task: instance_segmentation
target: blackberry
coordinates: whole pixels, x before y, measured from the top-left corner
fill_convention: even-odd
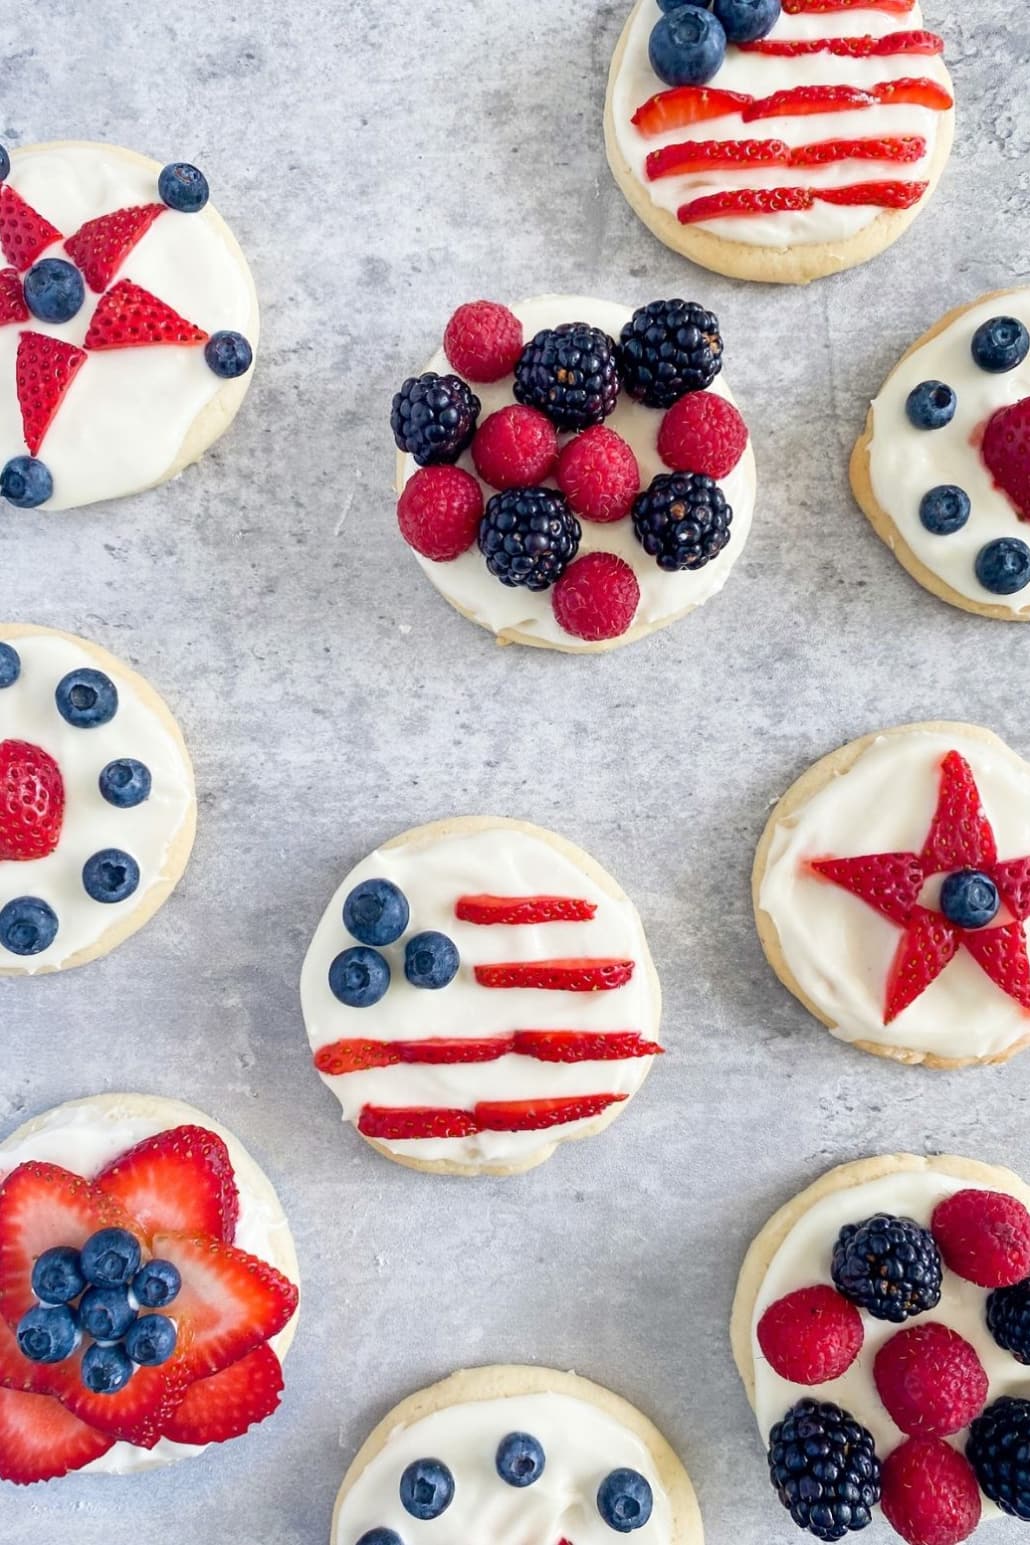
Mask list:
[[[666,409],[687,393],[707,388],[722,369],[723,342],[716,316],[695,303],[674,299],[667,301],[655,301],[637,310],[622,330],[617,358],[625,389],[630,396],[654,408]]]
[[[391,425],[398,449],[411,455],[419,466],[455,463],[473,440],[481,407],[480,401],[463,380],[454,375],[440,376],[432,371],[421,376],[407,379],[393,399]]]
[[[1030,1400],[1002,1396],[971,1423],[966,1453],[984,1493],[1006,1513],[1030,1522]]]
[[[494,495],[489,501],[479,529],[479,546],[490,572],[503,583],[511,587],[522,586],[534,591],[544,590],[555,583],[575,556],[580,542],[581,528],[561,492],[545,487],[513,489]]]
[[[580,430],[602,422],[615,410],[621,385],[616,365],[614,341],[601,330],[582,323],[569,323],[539,332],[524,348],[515,370],[514,395],[519,402],[543,411],[560,431]]]
[[[1030,1278],[1011,1286],[996,1289],[989,1294],[986,1309],[987,1325],[994,1340],[1000,1348],[1009,1352],[1022,1364],[1030,1366]]]
[[[655,559],[659,567],[669,572],[700,569],[725,548],[731,537],[732,510],[714,479],[698,474],[674,473],[657,475],[648,489],[637,497],[631,510],[636,536],[647,553]]]
[[[843,1227],[834,1248],[831,1267],[832,1280],[842,1295],[878,1319],[899,1323],[936,1307],[941,1295],[942,1265],[940,1253],[931,1233],[909,1219],[879,1213],[861,1223]]]
[[[837,1405],[804,1399],[791,1408],[771,1432],[768,1457],[771,1483],[796,1524],[824,1541],[836,1541],[849,1532],[864,1529],[871,1521],[871,1511],[881,1496],[881,1468],[870,1432]]]

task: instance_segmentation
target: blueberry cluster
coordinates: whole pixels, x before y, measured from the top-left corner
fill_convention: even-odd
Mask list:
[[[411,909],[402,891],[389,880],[376,878],[359,883],[347,896],[343,909],[343,924],[359,944],[344,951],[333,960],[328,975],[329,987],[336,999],[348,1007],[361,1009],[375,1006],[385,995],[391,983],[391,967],[381,949],[399,941],[408,927]],[[414,987],[432,990],[444,989],[455,978],[461,961],[455,942],[439,931],[424,931],[409,938],[405,944],[404,969],[406,980]]]
[[[703,85],[712,79],[724,62],[727,45],[754,41],[767,35],[781,15],[781,0],[658,0],[663,14],[652,30],[649,46],[649,56],[652,68],[662,81],[673,87]]]
[[[138,1366],[153,1367],[166,1363],[176,1348],[177,1334],[175,1322],[163,1313],[144,1312],[165,1309],[175,1300],[182,1286],[179,1272],[172,1262],[156,1259],[143,1263],[140,1242],[124,1228],[106,1228],[90,1236],[80,1249],[60,1245],[46,1250],[34,1262],[30,1283],[39,1302],[23,1314],[15,1330],[20,1351],[32,1362],[51,1364],[65,1361],[88,1339],[80,1364],[80,1377],[92,1394],[115,1395],[128,1384]]]

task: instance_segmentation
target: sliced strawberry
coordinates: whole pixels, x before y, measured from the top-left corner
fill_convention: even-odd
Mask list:
[[[52,757],[40,747],[22,741],[0,740],[0,861],[26,861],[44,858],[56,849],[61,833],[65,803],[65,790],[60,770]]]
[[[401,1060],[400,1055],[393,1043],[361,1038],[345,1038],[319,1048],[314,1057],[314,1065],[318,1071],[328,1076],[339,1076],[397,1065]]]
[[[884,105],[914,105],[938,111],[946,111],[954,106],[953,98],[942,86],[928,78],[904,78],[898,80],[883,82],[872,88],[877,100]]]
[[[630,959],[587,958],[489,964],[475,967],[475,979],[480,986],[497,989],[512,988],[583,992],[609,991],[621,988],[631,979],[636,964]]]
[[[981,454],[996,486],[1006,494],[1021,520],[1030,520],[1030,396],[1005,406],[994,413],[985,428],[981,448]]]
[[[626,1100],[626,1094],[600,1094],[560,1099],[546,1099],[479,1103],[474,1110],[481,1130],[506,1132],[540,1130],[598,1116],[615,1104]]]
[[[85,1347],[81,1347],[70,1358],[60,1363],[45,1366],[46,1387],[68,1410],[97,1431],[147,1449],[155,1447],[190,1382],[188,1371],[177,1352],[167,1364],[154,1368],[138,1368],[127,1385],[115,1394],[93,1394],[82,1381],[81,1364]]]
[[[486,1062],[496,1060],[514,1050],[514,1036],[496,1036],[484,1038],[427,1038],[422,1040],[392,1042],[358,1039],[344,1039],[322,1048],[315,1054],[315,1065],[320,1072],[334,1076],[409,1063],[424,1064],[454,1064]]]
[[[7,259],[19,272],[28,269],[48,246],[61,239],[61,233],[24,201],[8,182],[0,190],[0,248]]]
[[[441,1139],[474,1135],[480,1130],[474,1114],[465,1110],[429,1107],[379,1107],[367,1105],[362,1109],[358,1122],[358,1130],[366,1137],[384,1140]]]
[[[955,955],[959,941],[958,930],[941,915],[918,907],[899,945],[888,978],[884,1023],[890,1024],[931,985]]]
[[[277,1409],[284,1384],[279,1360],[268,1345],[263,1344],[219,1373],[194,1383],[166,1426],[164,1435],[174,1442],[198,1445],[223,1442],[242,1435],[252,1426],[262,1422]]]
[[[783,10],[787,15],[808,14],[825,14],[851,12],[857,10],[875,10],[895,14],[905,14],[913,9],[916,0],[783,0]]]
[[[202,1127],[184,1125],[145,1139],[106,1167],[96,1178],[95,1184],[124,1207],[147,1237],[158,1232],[202,1233],[230,1244],[234,1238],[239,1212],[239,1196],[229,1152],[222,1138]]]
[[[912,207],[926,194],[928,182],[877,181],[851,185],[840,188],[815,189],[816,198],[823,202],[845,206],[875,205],[886,208],[905,209]]]
[[[830,112],[870,108],[877,105],[878,97],[871,91],[846,85],[816,85],[784,89],[763,98],[753,99],[742,111],[743,121],[748,122],[776,117],[797,117]]]
[[[926,154],[927,142],[922,136],[913,135],[881,138],[833,139],[799,147],[790,152],[790,164],[794,166],[818,166],[849,159],[884,161],[899,163],[915,163]]]
[[[1003,900],[1017,920],[1024,921],[1030,917],[1030,856],[997,864],[991,873]]]
[[[116,1201],[91,1187],[87,1181],[55,1165],[32,1161],[19,1165],[0,1183],[0,1312],[12,1328],[36,1299],[31,1287],[31,1272],[36,1259],[47,1249],[60,1245],[80,1248],[91,1235],[106,1226],[132,1228],[132,1221]]]
[[[849,858],[814,861],[810,866],[817,874],[848,891],[890,920],[901,925],[907,924],[917,904],[924,881],[923,866],[918,856],[910,853],[888,853]]]
[[[790,164],[791,152],[784,141],[776,139],[764,140],[738,139],[689,141],[665,146],[649,153],[646,162],[646,173],[650,180],[705,171],[738,170],[747,167],[763,167]]]
[[[112,1447],[115,1438],[94,1430],[65,1409],[58,1401],[49,1397],[0,1388],[0,1479],[22,1485],[54,1479],[79,1469],[100,1457]]]
[[[837,56],[853,58],[880,57],[892,57],[902,55],[938,55],[944,52],[944,39],[929,31],[919,29],[893,33],[882,36],[829,37],[806,40],[775,40],[769,38],[737,45],[741,51],[777,57],[796,57],[826,52]]]
[[[21,280],[15,268],[0,269],[0,326],[29,320],[29,311],[25,303]]]
[[[81,270],[89,287],[97,293],[103,293],[126,258],[153,223],[167,208],[162,202],[122,209],[86,222],[65,244],[66,252]]]
[[[92,317],[85,341],[86,350],[98,351],[157,345],[195,346],[207,342],[208,334],[181,316],[163,301],[129,280],[121,280],[102,297]]]
[[[657,1043],[646,1041],[639,1032],[588,1032],[551,1030],[547,1031],[518,1031],[514,1038],[515,1052],[544,1062],[571,1063],[583,1061],[619,1060],[663,1054],[664,1049]]]
[[[925,874],[947,872],[964,868],[991,868],[997,860],[997,850],[992,827],[983,810],[973,771],[959,752],[947,753],[942,763],[938,804],[921,857]]]
[[[24,438],[31,455],[36,456],[59,408],[76,375],[88,357],[83,350],[54,337],[26,330],[20,337],[16,362],[17,393],[23,421]]]
[[[632,122],[644,137],[652,137],[699,122],[737,114],[754,99],[750,95],[729,91],[696,86],[684,86],[658,93],[642,105],[633,116]]]
[[[580,899],[557,896],[504,897],[483,894],[460,897],[455,907],[455,915],[460,920],[479,925],[508,925],[539,924],[564,921],[588,921],[593,919],[597,910],[596,904]]]
[[[1030,962],[1027,955],[1027,940],[1022,922],[1014,922],[1003,927],[963,932],[962,943],[983,970],[999,988],[1023,1007],[1030,1010]]]
[[[680,223],[688,224],[725,217],[756,216],[786,212],[804,211],[814,207],[815,195],[810,189],[798,187],[767,189],[741,189],[697,197],[680,207],[677,212]]]

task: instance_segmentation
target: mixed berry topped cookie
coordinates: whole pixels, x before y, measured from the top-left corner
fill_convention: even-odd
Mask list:
[[[614,879],[580,849],[541,828],[498,818],[475,817],[436,823],[402,834],[359,864],[339,887],[316,932],[302,970],[302,1007],[316,1067],[361,1135],[387,1157],[411,1167],[448,1174],[510,1174],[547,1160],[562,1141],[593,1135],[610,1124],[639,1089],[661,1048],[657,1041],[661,1007],[660,990],[639,916]]]
[[[76,1470],[125,1475],[199,1454],[205,1446],[238,1437],[276,1411],[283,1386],[280,1362],[292,1339],[298,1301],[296,1256],[286,1220],[269,1181],[234,1136],[189,1106],[153,1097],[122,1093],[71,1102],[34,1119],[0,1143],[0,1479],[22,1484],[54,1479]]]
[[[951,152],[955,106],[940,36],[925,29],[915,0],[641,0],[637,0],[612,62],[605,116],[607,158],[631,207],[663,242],[705,267],[730,276],[770,282],[801,283],[868,261],[896,241],[929,200]]]
[[[330,1545],[443,1545],[475,1539],[501,1545],[606,1545],[630,1533],[642,1545],[703,1545],[702,1523],[694,1491],[685,1469],[662,1435],[638,1410],[604,1388],[575,1375],[541,1367],[497,1366],[463,1371],[406,1399],[375,1429],[351,1465],[337,1500]]]
[[[755,465],[746,427],[722,379],[723,343],[717,318],[699,304],[675,300],[654,302],[634,312],[610,303],[571,297],[543,297],[512,309],[485,300],[461,306],[447,326],[443,346],[422,375],[405,381],[393,402],[392,427],[398,448],[399,526],[429,579],[455,608],[505,642],[592,653],[632,642],[686,614],[721,589],[747,538],[755,500]]]
[[[0,975],[46,972],[83,964],[108,952],[148,921],[165,901],[185,870],[194,839],[196,811],[192,766],[182,736],[167,706],[145,680],[99,647],[70,635],[26,625],[0,625]]]
[[[732,1336],[735,1359],[767,1446],[771,1485],[799,1528],[832,1542],[867,1526],[878,1509],[908,1545],[960,1545],[983,1520],[1003,1514],[1030,1519],[1030,1385],[1030,1188],[1010,1171],[963,1158],[901,1155],[869,1159],[833,1170],[779,1211],[753,1242],[742,1269],[733,1311]]]
[[[187,162],[162,166],[133,152],[98,143],[57,142],[0,153],[0,496],[17,508],[67,509],[135,492],[168,480],[194,461],[229,427],[248,389],[258,333],[258,302],[246,260],[227,226],[210,203],[207,178]]]
[[[906,353],[871,406],[865,430],[852,456],[851,475],[855,495],[876,531],[918,583],[958,608],[1003,620],[1030,621],[1030,349],[1030,289],[995,293],[949,314]]]

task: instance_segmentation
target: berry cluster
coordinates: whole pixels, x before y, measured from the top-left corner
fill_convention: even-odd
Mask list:
[[[399,941],[409,927],[410,907],[402,891],[389,880],[377,878],[361,882],[348,894],[343,909],[343,924],[359,945],[346,949],[332,961],[328,976],[330,989],[337,1000],[348,1007],[362,1009],[374,1006],[384,997],[391,983],[391,967],[382,949]],[[460,966],[460,954],[452,940],[439,931],[426,931],[412,935],[406,942],[404,954],[404,975],[412,987],[438,991],[451,984]]]
[[[748,43],[766,37],[781,15],[781,0],[658,0],[663,14],[652,30],[649,45],[650,63],[656,74],[669,86],[703,86],[714,77],[723,64],[728,44]]]

